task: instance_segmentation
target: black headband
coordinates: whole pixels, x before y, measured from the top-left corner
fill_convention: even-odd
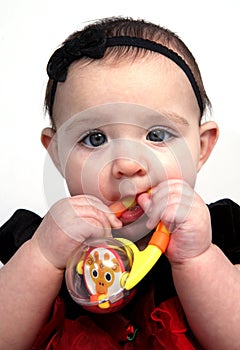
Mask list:
[[[83,57],[87,57],[95,59],[99,59],[104,56],[106,48],[117,46],[128,46],[137,47],[156,52],[161,54],[172,60],[174,62],[183,70],[190,82],[198,103],[201,114],[203,114],[203,103],[200,91],[197,83],[191,70],[187,64],[177,53],[163,45],[149,40],[136,37],[124,36],[113,37],[107,38],[105,33],[96,29],[88,30],[82,32],[80,37],[71,39],[65,42],[65,44],[54,52],[49,61],[47,67],[47,71],[49,78],[53,80],[50,98],[50,105],[49,112],[51,116],[58,82],[65,82],[67,75],[69,66],[75,61],[80,59]]]

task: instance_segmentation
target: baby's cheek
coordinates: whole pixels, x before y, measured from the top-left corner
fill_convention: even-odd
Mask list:
[[[98,173],[98,169],[96,168],[96,164],[89,167],[87,164],[87,160],[82,157],[79,151],[79,154],[74,153],[70,155],[66,164],[65,171],[65,178],[69,192],[73,196],[81,194],[95,194],[94,190],[94,186],[98,187],[98,181],[97,183]]]
[[[193,188],[195,184],[197,171],[198,153],[197,145],[196,145],[191,142],[187,142],[184,137],[179,137],[179,138],[165,145],[163,149],[160,148],[158,152],[158,159],[161,166],[161,172],[157,172],[159,176],[158,183],[162,182],[164,180],[177,179],[186,181]],[[154,172],[156,173],[156,168]]]
[[[77,195],[84,194],[81,182],[81,177],[80,173],[77,168],[74,172],[74,169],[68,169],[68,172],[67,170],[65,178],[67,185],[68,189],[71,196],[75,196]]]
[[[177,165],[179,170],[179,179],[181,179],[188,183],[192,188],[194,188],[196,180],[197,172],[197,165],[198,159],[197,155],[195,151],[195,146],[190,143],[189,144],[183,140],[182,141],[179,146],[179,147],[175,152]]]

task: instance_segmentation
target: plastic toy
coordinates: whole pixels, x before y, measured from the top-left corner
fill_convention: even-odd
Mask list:
[[[89,239],[77,249],[73,255],[69,260],[66,271],[66,281],[69,292],[73,299],[87,309],[93,312],[101,313],[112,312],[117,310],[129,302],[135,293],[135,287],[151,269],[160,257],[165,251],[168,245],[170,237],[169,233],[165,226],[160,221],[147,246],[144,250],[140,251],[134,243],[126,239],[122,238]],[[127,197],[121,201],[113,204],[109,207],[119,219],[125,211],[137,204],[137,198]]]

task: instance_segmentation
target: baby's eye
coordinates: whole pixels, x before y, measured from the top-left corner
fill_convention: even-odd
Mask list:
[[[102,145],[107,142],[107,137],[100,131],[95,130],[97,131],[92,131],[88,132],[88,134],[82,138],[80,142],[85,144],[86,145],[90,147],[98,147]]]
[[[159,142],[159,143],[168,141],[170,139],[173,137],[173,134],[169,131],[167,129],[161,128],[156,128],[149,131],[146,137],[146,139],[152,142]]]

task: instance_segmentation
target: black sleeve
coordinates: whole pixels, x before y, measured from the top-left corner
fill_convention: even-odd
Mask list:
[[[229,199],[223,199],[209,205],[209,210],[210,210],[212,226],[213,236],[213,243],[220,247],[224,253],[230,260],[233,264],[240,263],[240,206]]]
[[[0,261],[4,264],[9,260],[23,243],[31,238],[34,233],[40,224],[42,219],[36,214],[30,211],[22,209],[18,209],[13,215],[0,229]]]

